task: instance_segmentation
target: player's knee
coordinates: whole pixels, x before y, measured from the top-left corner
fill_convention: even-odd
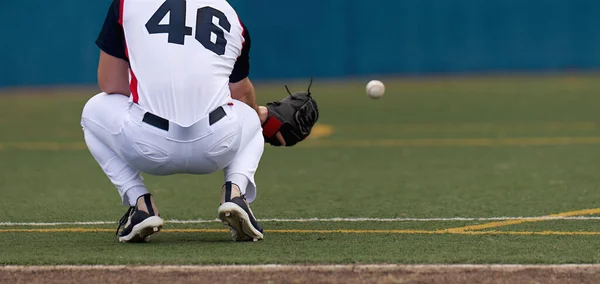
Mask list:
[[[104,93],[99,93],[88,100],[86,104],[84,106],[82,113],[82,118],[92,118],[99,114],[100,113],[102,108],[101,103],[102,105],[103,97],[107,95]]]
[[[127,108],[128,102],[128,97],[123,95],[110,95],[103,92],[91,97],[85,105],[82,112],[82,118],[96,120],[95,118],[106,116],[108,113],[115,114]]]

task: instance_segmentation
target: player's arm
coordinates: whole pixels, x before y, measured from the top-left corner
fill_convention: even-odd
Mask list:
[[[268,109],[264,106],[260,106],[256,103],[256,99],[255,90],[251,82],[247,77],[241,81],[234,83],[230,83],[231,94],[232,98],[243,102],[250,106],[257,111],[262,125],[267,119],[268,117]],[[277,136],[280,141],[285,146],[285,141],[282,136],[278,132]]]
[[[129,96],[130,92],[129,85],[129,67],[128,58],[126,54],[125,38],[122,26],[119,22],[120,12],[120,0],[114,0],[107,14],[106,18],[96,42],[97,45],[100,49],[100,54],[97,78],[100,89],[107,94],[120,94]]]
[[[101,50],[98,68],[98,84],[101,91],[110,94],[120,94],[128,96],[130,92],[129,83],[129,66],[127,62],[119,58],[113,56]]]
[[[234,83],[230,83],[231,94],[232,98],[241,101],[245,103],[251,107],[256,110],[259,116],[261,123],[265,122],[268,116],[268,112],[267,108],[263,106],[259,106],[256,102],[256,98],[254,86],[248,78],[246,78],[241,81]]]
[[[241,101],[245,103],[258,112],[262,124],[266,119],[267,112],[265,112],[266,108],[258,106],[256,102],[256,95],[254,87],[249,78],[250,68],[249,56],[251,45],[251,38],[248,30],[242,23],[244,42],[243,47],[240,55],[237,59],[230,77],[230,81],[229,85],[232,98]]]
[[[241,101],[245,103],[257,111],[262,125],[268,119],[268,110],[266,107],[257,105],[256,100],[255,90],[250,80],[246,76],[246,78],[234,83],[230,83],[231,94],[232,98]],[[285,141],[282,135],[278,132],[276,136],[280,143],[285,147]]]
[[[256,102],[256,96],[254,87],[248,77],[246,77],[240,81],[229,84],[230,89],[232,98],[241,101],[245,103],[254,109],[259,113],[259,107]]]
[[[256,101],[256,93],[253,85],[248,77],[250,68],[249,58],[249,54],[251,46],[251,42],[250,35],[247,28],[243,24],[244,32],[243,36],[245,40],[242,51],[235,64],[231,75],[230,76],[230,81],[229,85],[232,98],[243,102],[250,106],[258,113],[262,125],[267,120],[268,119],[268,111],[266,107],[258,105]],[[285,141],[279,132],[276,135],[279,141],[285,146]]]
[[[250,67],[249,56],[251,45],[251,38],[248,30],[242,23],[244,41],[240,56],[237,59],[230,77],[230,83],[229,85],[232,98],[244,102],[258,112],[259,110],[258,106],[256,102],[256,97],[254,87],[248,77],[250,72]]]

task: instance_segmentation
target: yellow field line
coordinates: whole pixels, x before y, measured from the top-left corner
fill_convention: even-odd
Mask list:
[[[600,235],[600,232],[580,231],[465,231],[463,232],[455,232],[457,233],[452,232],[451,234],[472,235]]]
[[[2,149],[6,150],[10,149],[27,150],[47,150],[51,151],[66,150],[84,150],[88,147],[82,142],[8,142],[6,143],[0,143],[0,150]]]
[[[342,125],[336,126],[337,130],[342,133],[361,134],[370,134],[374,133],[381,134],[404,134],[443,133],[447,134],[460,133],[479,133],[502,132],[527,132],[534,131],[539,132],[576,131],[591,131],[600,129],[600,122],[590,121],[581,121],[577,122],[511,122],[481,123],[477,122],[471,123],[422,123],[400,124],[364,124]]]
[[[418,234],[441,235],[453,234],[460,235],[600,235],[600,232],[593,232],[551,231],[465,231],[457,230],[453,231],[435,230],[346,230],[342,229],[336,230],[313,230],[285,229],[280,230],[265,230],[265,233],[300,234],[305,234],[309,233],[316,234],[402,234]],[[96,228],[53,228],[51,229],[0,229],[0,233],[85,233],[114,232],[114,229]],[[230,230],[222,229],[166,229],[161,231],[165,233],[228,233]]]
[[[568,217],[586,215],[596,214],[600,213],[600,208],[596,208],[594,209],[588,209],[576,211],[572,211],[554,214],[544,216],[537,218],[510,220],[496,222],[492,222],[476,225],[470,225],[461,227],[438,230],[441,232],[446,232],[455,233],[459,232],[480,230],[520,224],[524,223],[528,223],[544,221],[551,220],[550,218],[555,217]]]
[[[355,147],[353,148],[366,147],[446,147],[469,146],[473,147],[480,146],[545,146],[568,145],[596,145],[600,144],[600,137],[551,137],[535,138],[450,138],[428,139],[384,139],[362,140],[318,140],[308,141],[298,144],[298,147],[309,148]]]
[[[546,137],[544,138],[451,138],[429,139],[380,139],[366,140],[362,139],[326,140],[310,139],[298,144],[297,147],[304,148],[326,148],[347,147],[351,148],[374,147],[469,147],[492,146],[549,146],[572,145],[600,145],[600,137]],[[10,143],[0,143],[0,150],[7,150],[11,149],[24,150],[56,151],[63,150],[83,150],[87,149],[86,145],[81,142],[71,142],[67,143],[51,142],[12,142]]]

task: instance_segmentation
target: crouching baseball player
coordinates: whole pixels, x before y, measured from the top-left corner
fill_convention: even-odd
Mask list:
[[[276,146],[293,146],[307,137],[318,118],[318,108],[309,91],[292,94],[281,100],[262,106],[257,106],[254,88],[249,79],[249,53],[251,45],[248,29],[242,24],[233,8],[224,0],[114,0],[96,42],[101,50],[98,69],[98,82],[102,92],[89,100],[83,110],[81,123],[88,148],[106,175],[117,188],[124,204],[129,207],[116,230],[120,242],[142,242],[162,228],[164,222],[154,201],[143,181],[140,172],[153,175],[192,174],[207,174],[223,170],[224,178],[218,217],[229,226],[234,241],[263,240],[263,231],[248,205],[255,199],[257,189],[254,177],[264,149],[265,141]]]

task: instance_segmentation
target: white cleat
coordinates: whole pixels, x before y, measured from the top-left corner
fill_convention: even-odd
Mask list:
[[[137,224],[132,226],[130,225],[125,227],[120,233],[118,238],[120,242],[126,242],[130,243],[141,242],[147,242],[150,236],[159,232],[164,224],[164,220],[157,216],[150,216],[145,219]]]
[[[218,210],[218,214],[219,218],[225,225],[230,227],[233,241],[256,241],[261,240],[264,238],[262,229],[255,219],[246,203],[243,199],[238,197],[231,200],[231,202],[227,202],[221,205]]]

